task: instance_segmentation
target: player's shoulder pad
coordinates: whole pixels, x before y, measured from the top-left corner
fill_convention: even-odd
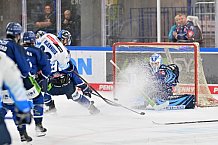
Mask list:
[[[166,66],[168,67],[166,68],[169,68],[171,70],[179,70],[179,69],[178,65],[174,64],[170,64]]]

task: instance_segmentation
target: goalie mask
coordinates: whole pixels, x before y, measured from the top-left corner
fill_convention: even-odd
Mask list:
[[[150,58],[150,65],[152,69],[152,70],[155,74],[159,69],[159,68],[162,63],[162,58],[160,54],[155,54],[157,53],[153,54]]]

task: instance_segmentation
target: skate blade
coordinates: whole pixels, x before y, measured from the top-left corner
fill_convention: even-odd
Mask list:
[[[44,110],[44,113],[47,114],[56,114],[57,113],[57,109],[53,109],[51,110]]]
[[[32,143],[30,142],[24,141],[20,144],[23,145],[32,145]]]
[[[44,132],[36,132],[36,137],[41,137],[46,135],[46,133]]]

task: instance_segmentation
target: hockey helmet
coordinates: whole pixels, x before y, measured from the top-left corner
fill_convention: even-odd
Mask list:
[[[162,58],[160,54],[154,53],[150,58],[150,65],[152,69],[152,70],[155,74],[159,69],[159,68],[162,63]]]
[[[71,38],[72,40],[70,32],[66,30],[62,30],[60,31],[59,31],[57,36],[59,40],[64,44],[62,45],[71,45]]]
[[[22,38],[23,42],[24,43],[35,43],[36,39],[36,37],[33,31],[28,31],[24,33],[23,36],[23,40]]]
[[[7,35],[11,35],[15,37],[16,35],[20,35],[22,31],[22,27],[19,23],[15,22],[9,22],[6,27],[6,33]]]

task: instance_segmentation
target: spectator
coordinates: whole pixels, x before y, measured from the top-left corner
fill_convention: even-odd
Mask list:
[[[72,36],[72,42],[71,44],[75,46],[78,45],[80,45],[81,33],[81,20],[79,15],[75,15],[73,16],[70,10],[65,10],[64,13],[64,19],[62,23],[62,29],[66,30],[70,32]]]
[[[40,30],[47,31],[45,32],[51,33],[55,33],[55,25],[56,21],[54,13],[53,14],[51,5],[47,4],[44,7],[44,14],[40,15],[37,22],[35,24],[38,30],[36,31]]]
[[[177,40],[177,42],[197,42],[201,43],[202,39],[202,35],[201,30],[199,26],[199,24],[198,24],[196,19],[192,17],[193,18],[192,20],[190,16],[188,17],[190,17],[188,20],[187,17],[185,14],[182,14],[180,17],[180,25],[178,26],[177,27],[175,35],[174,35]],[[195,21],[195,25],[194,23]]]
[[[188,40],[187,34],[187,30],[194,24],[192,23],[187,21],[187,18],[185,14],[181,14],[180,17],[180,26],[179,24],[176,28],[176,32],[173,33],[174,36],[178,43],[179,42],[189,42],[187,41],[191,42]]]
[[[176,35],[176,29],[178,25],[179,27],[180,23],[180,18],[181,14],[177,14],[174,19],[175,19],[175,23],[170,29],[170,31],[168,35],[168,38],[170,42],[176,42],[177,41],[175,37]]]

